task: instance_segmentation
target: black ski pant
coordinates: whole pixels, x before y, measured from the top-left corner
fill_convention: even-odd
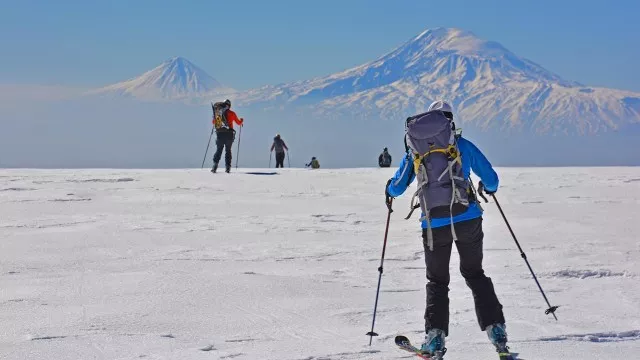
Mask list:
[[[284,168],[284,166],[285,152],[276,152],[275,156],[276,162],[276,168],[281,167],[279,168]]]
[[[502,307],[496,296],[491,279],[485,275],[482,267],[483,251],[482,217],[454,224],[457,238],[456,245],[460,259],[460,271],[473,295],[478,323],[483,331],[490,325],[497,323],[505,323]],[[427,232],[423,229],[423,240],[425,251],[425,259],[427,276],[426,295],[425,329],[427,333],[432,328],[442,329],[448,336],[449,314],[449,299],[448,295],[450,278],[449,267],[453,238],[450,226],[432,228],[433,236],[433,251],[429,250],[427,243]]]
[[[222,155],[223,149],[225,150],[225,163],[227,168],[231,168],[232,156],[232,147],[234,140],[236,134],[232,131],[217,131],[216,134],[216,143],[217,149],[214,155],[213,160],[214,164],[218,164],[220,160]]]

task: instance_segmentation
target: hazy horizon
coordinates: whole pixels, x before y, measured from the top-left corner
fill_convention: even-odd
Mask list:
[[[160,6],[148,0],[131,3],[120,0],[98,5],[75,0],[57,4],[40,1],[14,2],[0,12],[0,50],[3,60],[0,70],[0,168],[199,168],[211,130],[210,96],[190,106],[179,102],[155,102],[136,97],[139,92],[89,97],[85,91],[135,78],[174,56],[184,57],[206,72],[188,78],[183,68],[137,83],[141,93],[193,91],[204,82],[213,85],[216,81],[241,91],[218,97],[234,96],[234,110],[247,120],[241,138],[240,167],[267,167],[269,150],[274,133],[281,133],[291,148],[291,166],[303,166],[313,156],[319,157],[324,168],[374,166],[382,147],[390,147],[395,163],[403,153],[403,119],[425,109],[429,102],[443,96],[453,103],[465,136],[477,144],[497,166],[541,166],[640,165],[638,142],[640,110],[640,48],[636,47],[640,25],[632,19],[638,4],[625,1],[603,7],[596,1],[524,4],[499,2],[438,4],[438,16],[424,17],[435,9],[429,4],[417,1],[391,7],[383,1],[356,0],[338,5],[337,1],[303,4],[290,0],[225,4],[225,15],[214,21],[209,15],[218,9],[214,3],[194,1]],[[467,40],[440,38],[441,43],[411,43],[398,59],[388,54],[430,28],[458,28],[478,36]],[[364,74],[342,74],[348,69],[370,63]],[[403,18],[392,26],[381,27],[382,19]],[[424,64],[410,69],[416,62],[412,55],[421,53]],[[215,136],[204,166],[211,166]],[[379,68],[372,61],[388,56]],[[574,136],[582,132],[593,132],[596,136]],[[235,26],[235,20],[243,18],[243,26]],[[454,54],[446,58],[449,44]],[[235,162],[238,137],[233,148]],[[158,78],[166,88],[158,89]],[[598,26],[606,19],[608,27]]]

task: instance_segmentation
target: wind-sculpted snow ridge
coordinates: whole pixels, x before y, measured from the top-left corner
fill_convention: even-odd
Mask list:
[[[128,182],[135,181],[135,179],[134,178],[126,177],[122,177],[120,178],[99,178],[77,179],[72,179],[68,180],[69,182],[86,183],[113,183]]]
[[[632,331],[612,332],[606,332],[586,334],[561,335],[550,337],[546,337],[540,338],[540,341],[567,341],[565,340],[574,341],[601,342],[635,341],[640,340],[640,330],[630,330]]]
[[[564,270],[558,271],[547,274],[548,277],[563,278],[575,278],[579,279],[596,278],[621,277],[629,277],[634,276],[627,272],[617,272],[609,270],[602,269],[598,270],[572,270],[566,269]]]

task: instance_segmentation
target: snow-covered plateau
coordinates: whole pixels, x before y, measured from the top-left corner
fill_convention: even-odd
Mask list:
[[[384,185],[394,169],[279,170],[245,169],[214,175],[206,170],[31,170],[0,170],[0,358],[8,360],[75,359],[309,359],[412,359],[393,344],[394,335],[405,334],[418,343],[424,334],[425,268],[418,219],[404,220],[409,204],[409,195],[396,199],[391,221],[376,327],[379,336],[368,346],[371,321],[387,210],[384,204]],[[494,204],[484,204],[484,268],[493,281],[505,313],[511,348],[526,360],[638,359],[640,351],[640,248],[638,237],[640,194],[640,168],[497,168],[502,183],[497,195],[551,303],[558,306],[558,322],[544,313],[546,306]],[[451,328],[446,359],[497,359],[496,353],[477,324],[471,294],[459,273],[456,250],[451,259]]]

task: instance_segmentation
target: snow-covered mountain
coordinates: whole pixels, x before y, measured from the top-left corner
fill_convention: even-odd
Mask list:
[[[89,94],[111,94],[155,101],[184,101],[194,104],[208,103],[212,99],[231,98],[239,105],[262,109],[292,109],[315,113],[324,117],[349,118],[402,118],[425,110],[434,99],[446,99],[454,105],[458,124],[486,129],[523,129],[528,132],[547,133],[578,133],[585,134],[614,130],[629,124],[640,124],[640,93],[620,90],[586,86],[576,82],[567,80],[531,61],[516,55],[498,43],[481,39],[470,32],[453,28],[438,28],[427,30],[388,53],[375,60],[344,71],[323,77],[238,92],[222,85],[207,73],[184,58],[175,57],[136,78],[92,91]]]
[[[485,128],[523,128],[538,132],[563,132],[592,133],[615,129],[627,123],[640,123],[640,93],[611,89],[584,86],[576,82],[566,80],[535,63],[514,54],[498,43],[481,39],[467,31],[451,28],[438,28],[425,31],[389,53],[371,62],[328,76],[276,86],[267,86],[238,94],[236,99],[245,105],[276,106],[291,105],[309,108],[317,113],[369,117],[402,118],[425,109],[435,99],[446,99],[454,104],[459,122]]]
[[[127,96],[150,100],[175,100],[205,97],[215,93],[230,93],[234,90],[224,86],[204,71],[183,57],[173,57],[151,70],[135,78],[122,82],[107,86],[91,92],[93,94],[111,94]]]

